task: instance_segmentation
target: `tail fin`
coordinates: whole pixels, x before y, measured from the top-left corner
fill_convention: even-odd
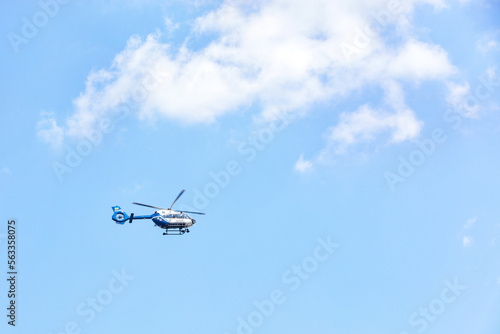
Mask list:
[[[112,207],[114,214],[113,212],[112,219],[118,224],[123,224],[128,220],[131,218],[118,206],[114,206]]]

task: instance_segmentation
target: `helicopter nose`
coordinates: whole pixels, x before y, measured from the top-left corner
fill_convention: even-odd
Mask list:
[[[194,225],[196,222],[196,220],[192,219],[192,224]]]

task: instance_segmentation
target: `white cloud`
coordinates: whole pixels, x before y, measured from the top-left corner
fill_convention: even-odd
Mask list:
[[[473,227],[477,220],[477,217],[475,216],[470,218],[469,218],[464,225],[463,230],[468,230]],[[469,247],[471,246],[473,242],[473,238],[472,237],[468,235],[464,235],[462,239],[462,246],[465,247]]]
[[[304,155],[301,155],[295,165],[294,169],[299,172],[304,173],[306,173],[312,171],[313,165],[310,161],[304,159],[303,156]]]
[[[472,245],[473,239],[469,236],[464,236],[462,240],[462,243],[463,247],[468,247]]]
[[[468,219],[465,225],[464,224],[464,229],[468,229],[472,227],[475,223],[477,221],[477,217],[473,217],[469,219]]]
[[[261,111],[257,118],[264,121],[272,119],[278,113],[302,112],[312,103],[324,100],[344,98],[354,91],[369,86],[383,85],[391,112],[363,105],[351,115],[346,113],[331,134],[331,139],[345,145],[355,141],[371,139],[388,130],[391,134],[390,142],[399,142],[416,137],[422,125],[412,110],[405,107],[399,81],[420,82],[424,80],[446,80],[457,71],[450,61],[447,54],[440,46],[418,40],[407,30],[415,5],[427,3],[437,8],[444,8],[451,0],[414,0],[402,2],[400,10],[385,22],[378,23],[381,33],[369,36],[354,59],[347,59],[340,45],[357,42],[356,34],[370,23],[376,23],[377,13],[388,12],[387,0],[342,0],[337,1],[315,0],[271,0],[254,3],[251,10],[245,9],[245,2],[233,1],[196,19],[192,34],[197,36],[209,33],[216,37],[205,46],[198,49],[189,48],[187,43],[177,51],[162,42],[159,33],[151,34],[145,40],[133,35],[129,40],[125,49],[116,56],[110,68],[90,73],[88,77],[85,91],[74,101],[75,111],[60,127],[52,117],[40,121],[39,138],[57,147],[65,136],[78,137],[89,133],[103,117],[110,117],[126,105],[134,106],[132,114],[143,120],[161,117],[185,123],[210,123],[229,113],[255,104]],[[384,35],[385,29],[398,33],[400,42],[386,41]],[[166,30],[175,29],[175,24],[166,18]],[[391,98],[391,89],[397,91]]]
[[[64,130],[58,126],[53,113],[47,112],[41,112],[41,118],[38,122],[36,127],[37,129],[37,134],[38,138],[47,143],[54,149],[59,149],[62,145],[64,137]]]
[[[168,17],[167,16],[164,20],[167,31],[171,34],[180,27],[179,23],[174,23],[173,20]]]
[[[133,185],[130,185],[126,187],[122,188],[122,192],[127,195],[130,196],[136,195],[143,189],[143,185],[138,183],[134,183]]]
[[[495,52],[500,50],[500,30],[495,30],[497,31],[490,31],[486,32],[481,36],[477,42],[477,43],[476,47],[478,51],[484,54],[491,52]]]
[[[395,143],[414,138],[419,134],[423,122],[417,120],[412,110],[408,109],[400,109],[392,113],[381,110],[374,109],[367,105],[364,105],[354,112],[341,114],[339,123],[330,129],[325,136],[328,143],[336,153],[343,153],[347,147],[356,143],[370,140],[381,133],[387,131],[391,132],[388,142]]]
[[[496,68],[497,67],[489,67],[486,71],[487,76],[490,81],[495,81],[497,77]]]
[[[477,117],[479,112],[480,106],[478,103],[478,99],[473,96],[470,90],[470,85],[466,82],[461,84],[452,82],[448,82],[447,84],[448,91],[448,95],[446,99],[449,104],[456,110],[460,112],[464,117],[473,118]]]
[[[11,170],[7,167],[3,167],[2,172],[5,174],[9,175],[11,174]]]
[[[411,39],[399,50],[395,57],[391,57],[387,66],[388,74],[396,78],[402,78],[416,81],[433,79],[436,80],[442,80],[447,78],[456,71],[449,61],[447,53],[439,46],[421,42]]]

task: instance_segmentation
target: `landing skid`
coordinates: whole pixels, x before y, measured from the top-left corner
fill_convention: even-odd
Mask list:
[[[189,229],[181,228],[176,228],[174,229],[167,229],[166,232],[163,233],[163,235],[182,235],[187,232],[188,233],[190,232]]]

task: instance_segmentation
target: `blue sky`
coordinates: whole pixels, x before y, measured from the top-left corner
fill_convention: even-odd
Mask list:
[[[160,1],[109,0],[84,2],[47,0],[2,4],[1,124],[0,196],[3,222],[0,238],[2,253],[6,254],[6,220],[18,220],[18,308],[16,328],[2,322],[2,333],[161,333],[324,333],[357,334],[465,333],[492,334],[500,332],[500,261],[498,255],[500,241],[499,178],[500,153],[499,3],[485,0],[337,1]],[[175,207],[208,213],[183,237],[166,236],[148,220],[118,226],[111,219],[111,206],[120,205],[127,213],[150,214],[148,208],[133,206],[132,202],[168,206],[182,189],[187,189]],[[2,291],[4,307],[9,302]],[[0,287],[9,290],[5,279]]]

